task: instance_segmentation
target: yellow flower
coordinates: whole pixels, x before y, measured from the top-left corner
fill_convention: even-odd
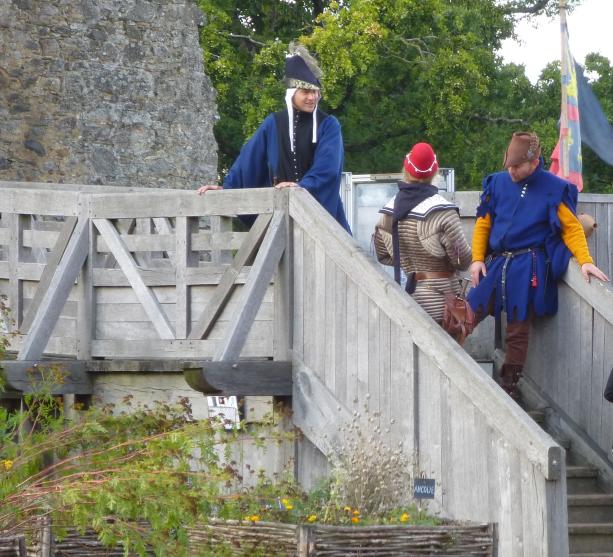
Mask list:
[[[356,523],[358,523],[360,519],[359,516],[354,516],[351,518],[351,522],[355,524]]]
[[[260,520],[260,517],[257,515],[251,515],[253,516],[249,516],[248,519],[249,520],[255,523],[256,522]]]
[[[355,509],[357,510],[354,510],[352,514],[355,516],[359,516],[360,514],[359,510]]]
[[[287,510],[291,510],[293,509],[293,505],[289,504],[287,505],[285,505],[285,507]]]
[[[400,520],[402,522],[406,522],[410,520],[410,515],[406,512],[401,515]]]
[[[286,510],[291,510],[294,508],[293,505],[289,499],[282,499],[282,501],[281,501]]]
[[[2,461],[1,461],[4,468],[4,469],[8,471],[9,470],[13,467],[13,461],[11,460],[4,460]]]
[[[317,516],[315,515],[310,515],[307,517],[307,521],[312,523],[313,522],[317,520]]]
[[[344,511],[349,512],[351,512],[351,507],[347,506],[345,506],[344,509]]]

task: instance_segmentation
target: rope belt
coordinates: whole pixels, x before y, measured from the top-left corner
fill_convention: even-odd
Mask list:
[[[531,285],[533,288],[537,288],[536,263],[536,251],[543,251],[543,247],[532,247],[513,251],[505,251],[499,254],[493,254],[493,257],[504,257],[505,259],[502,269],[501,285],[502,287],[502,304],[504,309],[506,310],[506,275],[507,267],[511,259],[520,255],[531,253],[532,255],[532,272]]]

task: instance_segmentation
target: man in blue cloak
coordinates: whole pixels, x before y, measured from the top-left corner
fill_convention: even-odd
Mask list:
[[[521,376],[527,353],[531,318],[535,316],[555,314],[557,310],[557,281],[566,271],[571,256],[575,257],[587,282],[591,275],[604,282],[609,278],[593,264],[582,225],[576,215],[577,189],[573,184],[554,175],[544,169],[539,138],[536,134],[528,132],[515,132],[505,154],[504,166],[506,170],[485,177],[472,243],[473,261],[470,271],[474,288],[469,292],[468,300],[478,322],[489,314],[498,316],[505,310],[507,318],[505,360],[500,373],[503,389],[514,399],[518,398],[517,384]]]
[[[291,55],[286,59],[284,81],[287,87],[285,98],[286,109],[268,115],[264,121],[244,146],[225,179],[223,185],[204,185],[197,192],[201,194],[209,190],[266,187],[273,186],[278,189],[289,187],[301,187],[309,191],[326,210],[350,233],[339,191],[344,155],[341,128],[337,119],[319,109],[318,104],[321,97],[321,70],[303,46],[291,44],[290,49]]]

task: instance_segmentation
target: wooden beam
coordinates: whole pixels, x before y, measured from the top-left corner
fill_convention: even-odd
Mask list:
[[[195,224],[194,219],[187,217],[176,217],[175,235],[176,241],[174,252],[176,291],[175,320],[176,338],[185,339],[188,337],[191,321],[191,288],[187,281],[187,268],[197,266],[197,260],[191,246],[192,230]]]
[[[18,355],[18,360],[36,360],[41,358],[59,316],[87,256],[89,245],[89,219],[79,218],[60,262],[57,266],[47,289],[44,294],[27,336]]]
[[[14,213],[9,215],[8,221],[9,225],[8,267],[9,281],[9,297],[8,304],[11,309],[11,318],[14,322],[15,327],[18,331],[22,323],[23,312],[23,284],[18,272],[19,266],[23,256],[23,239],[25,219],[25,215]]]
[[[77,222],[77,217],[68,217],[65,222],[58,237],[51,253],[49,254],[45,268],[42,274],[34,297],[23,320],[20,329],[22,333],[27,333],[33,321],[45,293],[49,287],[52,278],[62,258]]]
[[[184,362],[184,377],[191,388],[207,395],[222,395],[226,396],[241,395],[251,395],[292,396],[292,364],[288,361],[251,361],[241,360],[236,362],[216,362],[208,361]]]
[[[249,261],[257,249],[272,217],[272,214],[260,214],[257,218],[230,266],[225,271],[213,295],[194,326],[189,337],[191,339],[205,339],[224,307],[235,287],[235,282],[241,270]]]
[[[78,360],[35,360],[27,361],[6,360],[0,362],[0,373],[5,379],[8,389],[27,393],[31,393],[50,388],[50,394],[56,395],[75,394],[93,394],[92,383],[87,370],[86,362]]]
[[[96,227],[105,240],[117,262],[124,273],[136,295],[156,330],[162,339],[174,339],[175,335],[171,325],[151,289],[145,285],[134,260],[131,254],[125,245],[116,229],[109,220],[103,219],[94,219],[93,221]]]
[[[238,360],[244,344],[266,291],[286,246],[286,231],[283,211],[275,211],[268,229],[245,284],[241,291],[240,301],[231,319],[226,333],[213,360],[220,361]]]
[[[324,384],[319,377],[298,358],[294,356],[293,361],[293,380],[292,391],[293,423],[300,428],[307,438],[326,456],[334,454],[343,443],[343,434],[340,430],[341,426],[348,425],[352,419],[351,413]]]

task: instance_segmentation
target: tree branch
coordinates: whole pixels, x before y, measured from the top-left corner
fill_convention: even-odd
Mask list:
[[[489,115],[476,114],[472,114],[471,118],[497,124],[521,124],[526,126],[530,124],[526,120],[520,119],[516,119],[504,117],[494,117]]]
[[[224,33],[217,31],[215,32],[222,36],[228,37],[232,39],[238,39],[246,41],[252,45],[262,47],[266,46],[265,43],[258,41],[247,35],[236,34],[232,33]]]

